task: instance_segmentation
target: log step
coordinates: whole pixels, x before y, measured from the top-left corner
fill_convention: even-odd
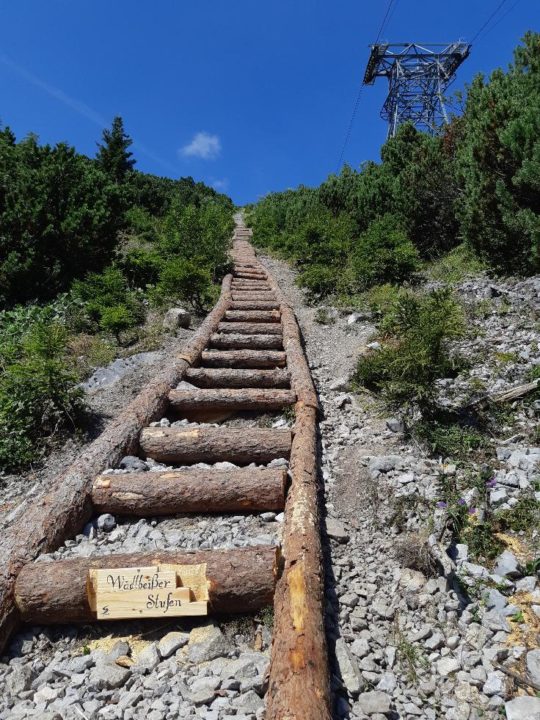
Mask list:
[[[231,287],[260,287],[269,288],[271,287],[268,281],[260,279],[237,278],[233,278],[231,282]]]
[[[296,395],[292,390],[278,389],[234,388],[236,389],[215,389],[171,390],[169,394],[169,401],[175,411],[185,413],[205,410],[229,410],[233,411],[256,410],[262,411],[279,410],[296,402]]]
[[[258,368],[262,369],[280,367],[285,367],[287,359],[285,352],[269,350],[210,350],[202,352],[201,360],[203,365],[207,367],[236,368]]]
[[[246,369],[235,369],[189,368],[186,372],[185,378],[189,382],[199,387],[206,388],[286,388],[290,387],[290,377],[287,371],[280,369],[268,370]]]
[[[156,550],[150,553],[115,554],[98,556],[91,558],[78,558],[49,562],[29,563],[22,568],[15,584],[15,601],[23,621],[39,624],[93,622],[96,618],[96,612],[91,607],[87,592],[89,569],[136,568],[153,566],[157,564],[188,565],[205,563],[209,595],[209,613],[247,613],[256,611],[272,603],[277,572],[277,548],[264,546],[226,550],[211,550],[188,552]]]
[[[185,469],[166,472],[147,472],[99,475],[93,484],[92,501],[96,512],[142,517],[171,515],[178,513],[203,513],[281,511],[284,507],[287,476],[286,468],[238,468],[233,470],[209,469]]]
[[[281,318],[279,311],[275,310],[230,310],[225,312],[224,321],[229,322],[262,323],[279,323]]]
[[[260,280],[266,280],[267,276],[266,273],[260,271],[254,270],[249,270],[237,270],[233,271],[233,278],[255,279]]]
[[[264,283],[242,284],[232,283],[231,288],[232,292],[251,292],[255,291],[262,292],[269,292],[273,290],[268,284]]]
[[[201,426],[194,428],[172,427],[150,427],[143,429],[140,435],[140,445],[145,456],[161,462],[190,464],[200,462],[211,463],[227,461],[239,464],[248,464],[254,462],[258,464],[265,464],[276,458],[285,458],[289,456],[292,438],[291,431],[283,429],[215,427]]]
[[[230,310],[279,310],[280,305],[277,301],[261,300],[233,300],[230,306]]]
[[[263,301],[267,301],[276,302],[275,294],[271,293],[259,293],[261,292],[253,293],[235,293],[233,290],[232,297],[233,302],[251,301],[256,302]]]
[[[252,335],[238,334],[222,334],[216,333],[211,336],[208,346],[220,349],[258,349],[281,350],[283,347],[282,336],[273,334],[256,334]]]
[[[255,334],[278,335],[282,336],[282,328],[280,324],[271,322],[249,323],[251,322],[220,322],[217,329],[219,333],[234,334],[243,334],[250,335]]]

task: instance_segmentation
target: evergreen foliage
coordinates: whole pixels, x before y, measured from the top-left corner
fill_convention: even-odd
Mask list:
[[[121,183],[125,180],[127,173],[134,169],[135,161],[133,158],[133,154],[129,149],[133,142],[129,136],[125,132],[122,117],[116,116],[113,120],[111,129],[103,130],[102,143],[98,143],[98,152],[96,156],[97,163],[112,180],[117,183]]]
[[[227,252],[233,225],[231,200],[190,177],[176,180],[136,172],[129,139],[120,117],[114,119],[111,130],[105,130],[95,159],[84,157],[66,144],[41,145],[33,134],[18,142],[8,127],[0,131],[0,469],[18,469],[41,457],[56,436],[80,425],[81,410],[80,369],[87,373],[95,362],[107,362],[138,338],[150,303],[164,305],[181,300],[203,311],[215,296],[217,284],[227,269]]]
[[[469,88],[463,116],[444,128],[438,136],[429,136],[406,124],[381,148],[381,163],[365,162],[358,171],[346,165],[338,175],[330,175],[319,188],[304,188],[268,195],[250,209],[255,242],[296,262],[301,272],[299,280],[315,298],[331,294],[350,294],[380,282],[399,282],[418,269],[420,261],[437,261],[461,245],[460,258],[470,259],[472,271],[481,265],[474,255],[497,271],[533,273],[540,269],[540,34],[529,32],[515,52],[515,60],[507,72],[496,70],[488,81],[478,76]]]
[[[524,39],[524,44],[516,49],[514,62],[506,74],[501,70],[495,71],[487,83],[482,77],[476,77],[469,90],[464,116],[460,121],[458,165],[463,190],[461,200],[457,207],[463,235],[473,248],[498,268],[520,272],[538,272],[540,268],[540,34],[529,32]]]

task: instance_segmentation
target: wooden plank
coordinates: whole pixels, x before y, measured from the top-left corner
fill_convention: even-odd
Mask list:
[[[191,566],[166,564],[142,567],[89,569],[87,588],[89,605],[96,614],[97,620],[112,620],[117,619],[188,616],[207,615],[208,590],[206,576],[206,563]]]

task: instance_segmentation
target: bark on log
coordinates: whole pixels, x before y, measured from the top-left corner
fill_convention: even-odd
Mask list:
[[[260,369],[279,367],[285,367],[287,359],[285,352],[269,350],[237,350],[225,351],[214,350],[202,352],[202,363],[207,367],[249,368]]]
[[[230,310],[225,313],[224,321],[229,322],[245,322],[249,323],[253,322],[268,323],[280,323],[281,313],[277,310]]]
[[[267,280],[261,280],[242,278],[233,278],[232,284],[232,288],[244,288],[265,289],[269,289],[270,286]]]
[[[13,591],[16,578],[22,566],[34,560],[40,553],[53,551],[67,539],[76,535],[91,517],[92,507],[90,499],[92,484],[97,474],[106,468],[117,464],[124,455],[137,453],[139,434],[142,427],[166,413],[169,389],[177,386],[189,364],[196,361],[227,310],[231,306],[230,287],[232,278],[229,274],[223,281],[220,300],[180,353],[176,353],[171,362],[153,381],[149,383],[92,444],[83,450],[75,462],[40,496],[33,501],[12,526],[4,531],[0,541],[0,654],[19,621],[19,615],[15,605]]]
[[[263,464],[277,458],[288,458],[291,446],[291,434],[289,430],[258,428],[201,427],[195,429],[178,427],[155,427],[145,428],[141,433],[140,441],[141,447],[146,456],[162,462],[189,464],[200,462],[211,463],[225,461],[240,464],[248,464],[252,462]]]
[[[297,404],[294,441],[291,453],[291,469],[292,483],[287,498],[283,536],[284,567],[276,589],[274,604],[274,623],[266,717],[270,720],[331,720],[329,671],[323,617],[324,581],[320,535],[316,449],[316,409]]]
[[[15,592],[17,606],[24,621],[39,624],[87,622],[95,620],[95,615],[90,608],[87,596],[87,577],[90,569],[152,566],[156,564],[193,564],[206,563],[209,583],[209,611],[217,613],[243,613],[256,611],[272,602],[276,573],[276,549],[271,547],[227,550],[184,552],[156,551],[152,553],[143,553],[106,555],[93,558],[78,558],[47,563],[32,563],[25,566],[20,573],[16,583]]]
[[[267,274],[262,272],[245,270],[238,270],[233,273],[234,277],[248,279],[265,280],[268,278]]]
[[[210,347],[214,348],[227,350],[242,349],[283,350],[283,340],[281,336],[272,334],[271,335],[261,334],[250,335],[238,334],[220,334],[216,333],[211,336],[209,343]]]
[[[165,472],[149,472],[99,475],[96,479],[91,493],[95,512],[143,517],[173,515],[177,513],[242,512],[280,511],[284,508],[287,473],[285,468],[240,468],[233,470],[213,470],[187,469]]]
[[[229,410],[237,412],[247,410],[258,410],[263,411],[278,410],[295,403],[297,397],[293,391],[285,389],[265,389],[243,388],[241,389],[219,389],[171,390],[169,394],[170,404],[175,411],[187,414],[203,410]]]
[[[291,384],[297,395],[298,402],[317,409],[319,408],[318,399],[304,351],[301,332],[294,313],[272,276],[269,276],[269,282],[280,302],[281,314],[281,321],[283,332],[283,346],[287,354],[288,363],[291,373]]]
[[[253,293],[247,292],[232,292],[232,299],[234,302],[239,301],[276,301],[275,293],[269,292],[262,292],[258,291]]]
[[[235,334],[242,334],[251,335],[255,334],[278,335],[282,335],[282,329],[280,324],[271,322],[249,323],[251,322],[229,322],[225,321],[220,323],[218,327],[218,333]]]
[[[280,304],[278,301],[256,300],[249,300],[247,301],[232,301],[230,307],[231,310],[280,310]]]
[[[285,370],[280,369],[268,370],[244,369],[219,369],[189,368],[185,375],[186,380],[195,385],[202,388],[248,388],[252,387],[259,388],[288,388],[290,383],[290,374]]]

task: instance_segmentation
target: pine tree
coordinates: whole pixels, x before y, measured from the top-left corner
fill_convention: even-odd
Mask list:
[[[127,173],[133,169],[135,163],[132,152],[128,149],[132,144],[132,140],[125,132],[122,117],[116,116],[113,120],[111,129],[105,129],[102,135],[103,141],[97,145],[99,149],[96,158],[97,162],[108,175],[117,183],[123,183]]]

